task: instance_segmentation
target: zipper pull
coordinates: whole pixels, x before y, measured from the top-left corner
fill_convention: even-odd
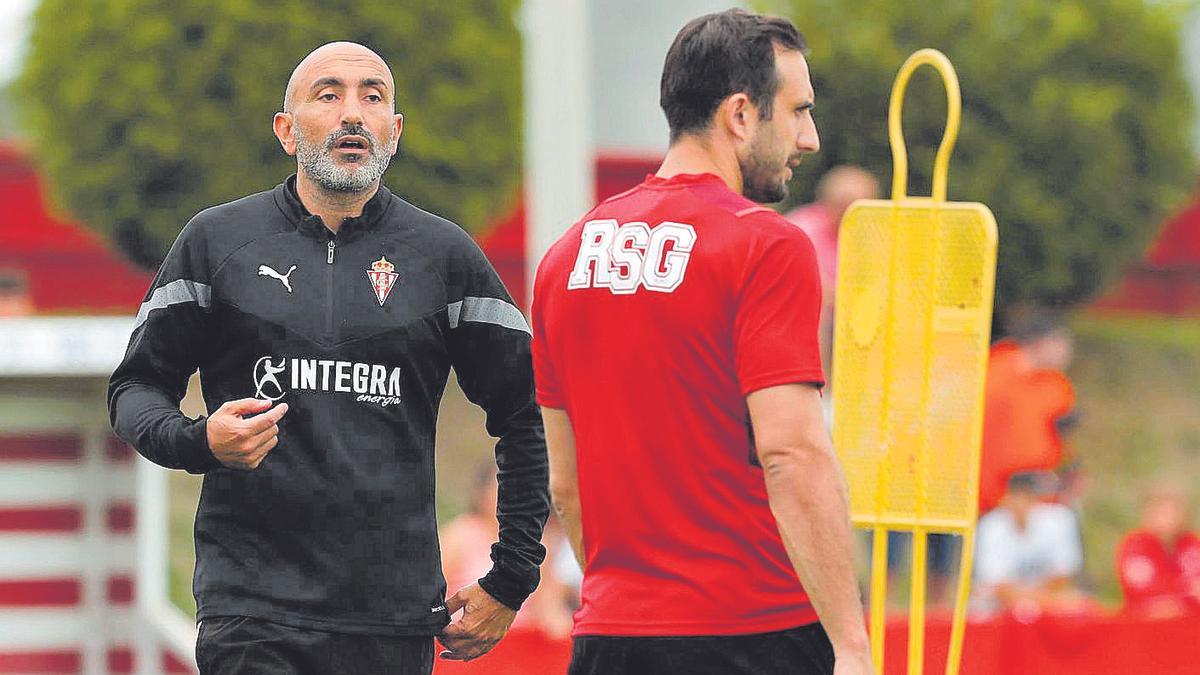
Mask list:
[[[328,247],[327,264],[333,264],[334,260],[335,247],[335,243],[333,240],[329,240]]]

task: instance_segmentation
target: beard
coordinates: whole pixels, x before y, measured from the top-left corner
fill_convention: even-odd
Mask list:
[[[390,130],[383,144],[379,142],[370,131],[361,126],[342,128],[329,134],[322,143],[314,143],[304,136],[298,125],[295,132],[297,146],[296,155],[299,166],[316,184],[326,191],[338,193],[358,193],[367,191],[378,182],[389,165],[391,157],[389,150],[393,139]],[[349,135],[362,136],[367,142],[367,156],[346,166],[335,161],[333,155],[334,147],[338,140]]]
[[[744,156],[738,158],[743,180],[743,195],[750,200],[760,203],[775,203],[784,200],[788,193],[787,183],[784,179],[784,171],[790,159],[786,150],[775,146],[768,125],[759,130],[748,146]]]

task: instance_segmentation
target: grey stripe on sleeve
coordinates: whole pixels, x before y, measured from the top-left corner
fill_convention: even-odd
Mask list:
[[[195,302],[202,308],[210,307],[211,300],[211,286],[206,284],[185,279],[178,279],[155,289],[150,298],[141,305],[136,318],[133,330],[137,330],[146,320],[150,312],[176,304],[187,302]]]
[[[523,314],[515,306],[501,299],[494,298],[466,296],[460,301],[450,303],[447,307],[450,328],[457,328],[460,323],[467,322],[487,323],[531,334],[531,330]]]

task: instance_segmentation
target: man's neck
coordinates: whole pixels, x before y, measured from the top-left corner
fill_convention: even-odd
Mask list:
[[[677,175],[709,173],[718,176],[733,191],[741,194],[743,185],[741,170],[735,154],[731,148],[719,148],[706,137],[687,134],[677,139],[670,147],[662,164],[655,175],[660,178],[668,179]]]
[[[379,180],[366,191],[354,193],[333,192],[324,189],[305,175],[303,169],[297,172],[296,188],[299,199],[310,213],[321,218],[326,228],[335,234],[339,231],[344,219],[361,216],[366,203],[379,191]]]

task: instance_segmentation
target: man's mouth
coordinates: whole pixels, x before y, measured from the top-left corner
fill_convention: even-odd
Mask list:
[[[344,136],[337,140],[334,145],[334,149],[345,150],[364,150],[368,148],[368,142],[362,136]]]

